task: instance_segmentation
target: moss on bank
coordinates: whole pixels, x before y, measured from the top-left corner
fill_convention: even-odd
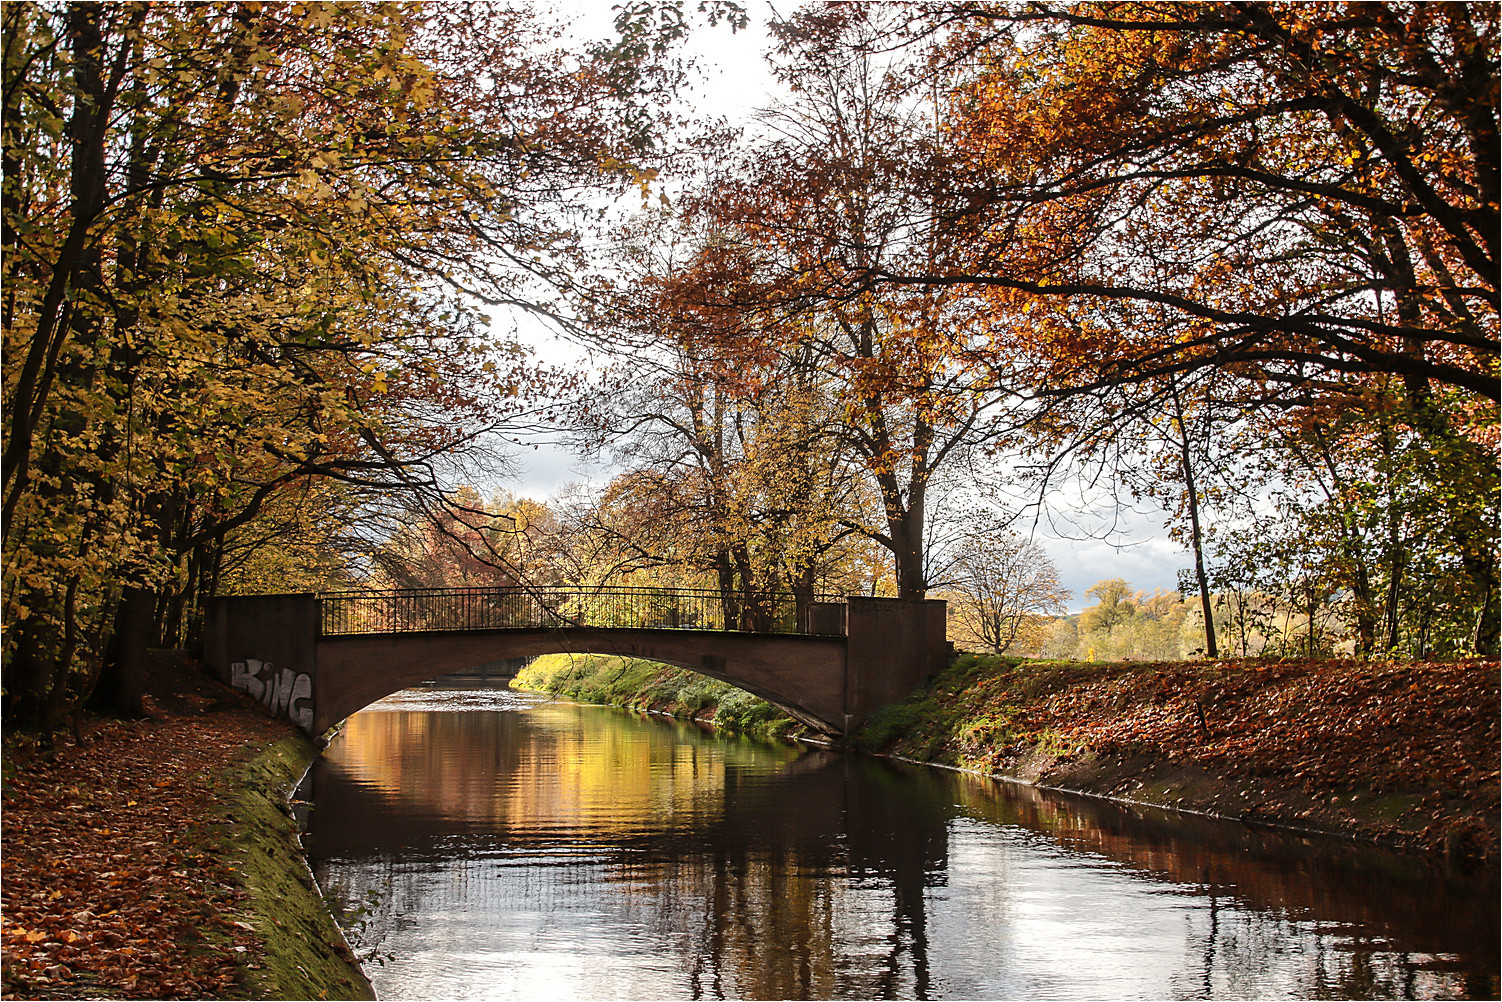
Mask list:
[[[612,656],[557,654],[536,658],[518,673],[512,687],[588,703],[619,706],[703,721],[725,731],[770,739],[796,737],[805,729],[770,703],[733,686],[684,669],[650,661]]]
[[[247,895],[243,919],[265,946],[261,964],[245,971],[248,997],[266,999],[375,999],[374,991],[348,947],[310,873],[297,838],[298,826],[290,809],[290,794],[318,753],[312,743],[300,733],[292,733],[268,746],[249,762],[230,771],[229,788],[237,791],[229,811],[234,822],[228,852],[238,861]]]

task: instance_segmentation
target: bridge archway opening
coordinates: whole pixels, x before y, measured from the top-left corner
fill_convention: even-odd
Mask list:
[[[730,684],[762,698],[819,733],[838,734],[844,729],[843,706],[835,689],[844,685],[844,638],[746,634],[675,630],[552,630],[497,631],[487,634],[406,634],[395,636],[362,635],[327,637],[318,641],[318,676],[314,728],[319,732],[386,695],[487,660],[567,653],[637,658],[675,666]],[[380,671],[367,671],[371,664],[380,664]]]
[[[698,676],[720,682],[759,698],[814,731],[828,735],[833,735],[830,723],[814,717],[800,707],[783,705],[776,694],[768,691],[756,691],[755,687],[740,680],[734,665],[726,664],[722,670],[711,670],[700,664],[690,664],[673,661],[643,658],[615,651],[556,651],[534,657],[561,656],[567,658],[583,660],[600,657],[621,658],[626,664],[633,661],[681,669]],[[404,683],[392,682],[395,687],[390,691],[372,699],[372,703],[400,692],[410,690],[424,684],[450,679],[457,681],[480,680],[478,673],[461,675],[466,669],[461,668],[453,671],[429,670],[419,673],[424,676]],[[488,679],[489,684],[496,685],[515,676],[516,671],[503,674],[491,674]]]

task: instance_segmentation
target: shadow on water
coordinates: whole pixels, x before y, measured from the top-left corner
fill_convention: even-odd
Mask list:
[[[514,997],[545,988],[567,997],[924,998],[1095,997],[1497,997],[1497,887],[1459,879],[1394,853],[1066,795],[892,762],[709,737],[684,724],[590,708],[542,704],[517,712],[386,711],[359,714],[310,775],[308,798],[317,802],[307,841],[321,883],[358,918],[355,944],[388,961],[371,975],[380,993],[412,997],[415,985],[451,997]]]

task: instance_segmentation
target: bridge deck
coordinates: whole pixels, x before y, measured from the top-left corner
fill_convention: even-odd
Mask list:
[[[502,658],[554,652],[618,654],[679,665],[728,682],[768,699],[811,727],[829,734],[846,733],[878,706],[900,699],[948,658],[944,603],[854,596],[836,602],[816,601],[827,596],[763,596],[752,602],[724,600],[717,592],[634,588],[589,589],[479,588],[406,591],[218,597],[210,604],[203,655],[227,683],[251,693],[314,736],[379,697],[428,677]]]

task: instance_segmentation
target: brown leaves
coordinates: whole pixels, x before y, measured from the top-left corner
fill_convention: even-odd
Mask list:
[[[240,965],[259,956],[259,942],[234,915],[243,897],[227,837],[232,831],[223,820],[223,767],[282,732],[282,724],[255,714],[234,713],[136,722],[100,721],[91,726],[85,747],[65,742],[52,752],[13,742],[6,752],[13,774],[4,791],[3,929],[0,934],[7,997],[63,997],[196,998],[220,995],[241,981]]]
[[[1224,679],[1215,678],[1204,664],[1159,665],[1057,693],[1029,710],[1043,725],[1059,727],[1079,742],[1104,753],[1142,749],[1173,750],[1217,769],[1294,777],[1308,787],[1359,783],[1375,790],[1473,790],[1485,780],[1477,752],[1496,739],[1498,707],[1496,670],[1483,661],[1395,665],[1377,662],[1286,660],[1271,663],[1221,662],[1233,667]],[[1203,707],[1209,733],[1198,726],[1197,707]],[[1107,714],[1100,711],[1113,704],[1124,708]]]
[[[1012,776],[1027,757],[1138,763],[1135,769],[1148,770],[1166,762],[1196,767],[1233,785],[1263,787],[1275,799],[1259,811],[1265,819],[1350,827],[1355,795],[1367,806],[1380,799],[1400,806],[1392,818],[1375,811],[1363,821],[1372,835],[1397,826],[1412,840],[1441,850],[1458,843],[1475,858],[1494,857],[1497,850],[1499,679],[1496,663],[1480,659],[1450,663],[1291,659],[1142,664],[1007,663],[968,658],[943,676],[930,692],[923,717],[895,749]]]

